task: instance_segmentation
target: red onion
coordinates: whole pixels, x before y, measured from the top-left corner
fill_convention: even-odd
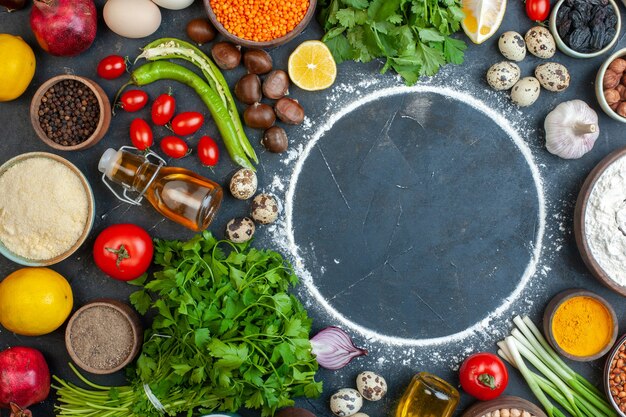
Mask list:
[[[88,49],[95,39],[97,27],[97,12],[93,0],[34,0],[30,17],[30,25],[40,46],[48,53],[58,56],[74,56]]]
[[[346,366],[353,358],[368,354],[367,350],[356,347],[347,333],[338,327],[331,326],[322,330],[310,339],[313,354],[315,354],[318,364],[327,369],[336,370]]]

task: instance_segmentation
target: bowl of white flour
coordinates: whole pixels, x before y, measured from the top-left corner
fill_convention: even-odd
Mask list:
[[[582,257],[585,263],[594,276],[601,282],[618,293],[626,296],[626,148],[621,148],[608,155],[591,171],[584,183],[577,200],[574,217],[574,230],[577,244]]]
[[[94,221],[95,205],[92,190],[87,180],[77,167],[62,157],[41,151],[17,155],[0,166],[0,241],[0,253],[14,262],[28,266],[45,266],[57,263],[73,254],[82,244],[88,236]]]

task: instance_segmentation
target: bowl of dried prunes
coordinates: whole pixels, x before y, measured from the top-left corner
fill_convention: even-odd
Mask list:
[[[557,47],[565,54],[576,58],[592,58],[603,54],[612,48],[617,42],[621,28],[621,21],[619,8],[615,0],[559,0],[553,8],[550,18],[550,30],[555,39]]]

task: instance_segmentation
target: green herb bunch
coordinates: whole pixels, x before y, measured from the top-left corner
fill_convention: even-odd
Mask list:
[[[461,64],[464,58],[465,43],[449,36],[459,30],[461,21],[464,17],[461,6],[461,0],[320,0],[319,20],[326,33],[323,39],[338,63],[347,60],[368,62],[376,58],[386,58],[385,64],[381,71],[382,74],[392,67],[410,85],[414,84],[420,76],[436,74],[441,66],[448,63]]]
[[[203,411],[237,411],[240,407],[261,408],[263,416],[273,415],[278,408],[293,405],[293,398],[299,396],[318,397],[323,385],[313,379],[318,366],[311,352],[309,337],[311,322],[302,304],[287,290],[299,281],[280,254],[217,240],[207,231],[186,242],[157,240],[155,247],[155,263],[163,268],[145,283],[141,279],[133,283],[144,287],[131,295],[131,302],[142,315],[152,308],[156,313],[151,328],[145,332],[142,350],[135,366],[128,371],[131,386],[111,389],[86,382],[97,391],[86,391],[58,379],[59,416],[103,416],[102,410],[108,410],[107,417],[129,416],[156,417],[159,413],[146,395],[144,383],[164,407],[168,415],[192,411],[199,408]]]

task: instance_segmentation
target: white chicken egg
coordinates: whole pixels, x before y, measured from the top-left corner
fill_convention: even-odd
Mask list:
[[[511,62],[503,61],[498,63],[497,63],[490,67],[487,73],[487,82],[494,90],[508,90],[519,80],[521,72],[519,66]]]
[[[526,54],[526,46],[525,42],[523,38],[519,33],[512,31],[507,31],[501,35],[498,42],[498,46],[500,51],[505,58],[514,61],[521,61],[525,58]]]
[[[359,412],[363,404],[363,399],[361,395],[357,390],[349,388],[342,388],[333,394],[330,399],[330,406],[332,413],[339,417],[347,417],[352,416]]]
[[[151,0],[159,6],[167,9],[176,10],[180,10],[185,8],[189,6],[193,3],[194,0]]]
[[[540,58],[547,59],[552,57],[556,51],[556,46],[554,38],[547,28],[540,26],[535,26],[526,33],[525,38],[526,45],[530,53]]]
[[[112,31],[121,36],[128,38],[142,38],[150,35],[158,29],[161,23],[161,13],[159,8],[156,4],[149,0],[108,0],[103,9],[103,16],[106,24]]]
[[[511,91],[511,100],[517,105],[521,107],[526,107],[532,105],[538,98],[540,94],[540,82],[534,77],[524,77],[514,85]]]

